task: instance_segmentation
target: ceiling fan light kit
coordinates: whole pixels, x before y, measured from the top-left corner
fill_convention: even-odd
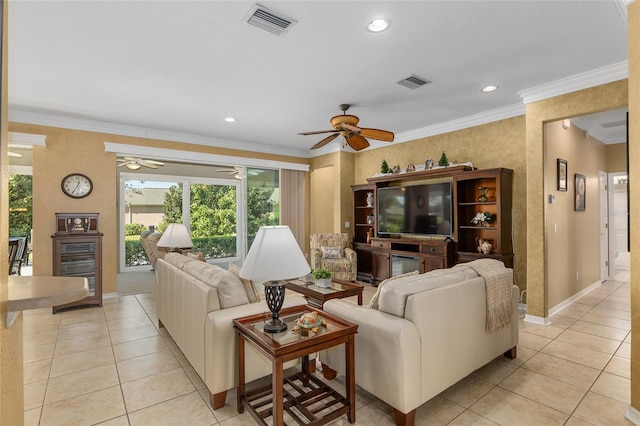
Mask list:
[[[394,139],[394,133],[389,131],[370,128],[364,128],[358,127],[359,119],[357,116],[345,114],[350,107],[350,104],[342,104],[338,107],[343,111],[342,115],[335,116],[330,119],[330,123],[334,130],[326,130],[298,133],[301,135],[312,135],[326,133],[334,133],[323,139],[311,147],[311,149],[317,149],[327,144],[335,139],[339,135],[344,137],[348,145],[357,152],[371,145],[366,138],[374,139],[391,143]]]

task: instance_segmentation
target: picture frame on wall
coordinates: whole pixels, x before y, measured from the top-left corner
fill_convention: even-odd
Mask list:
[[[557,158],[557,190],[563,192],[567,192],[567,161],[563,159]]]
[[[586,211],[586,176],[575,173],[575,211]]]

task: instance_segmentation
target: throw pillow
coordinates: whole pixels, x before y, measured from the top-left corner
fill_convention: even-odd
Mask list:
[[[419,274],[419,271],[415,270],[410,272],[395,276],[389,278],[382,281],[378,286],[376,292],[370,301],[369,308],[372,309],[378,310],[379,308],[378,302],[379,296],[381,292],[384,285],[393,280],[408,276],[415,275]]]
[[[204,256],[202,252],[185,252],[186,256],[192,259],[194,259],[205,262]]]
[[[228,271],[232,273],[239,278],[243,285],[249,301],[251,303],[260,301],[260,295],[252,281],[248,279],[240,277],[241,268],[237,265],[229,261],[228,266]]]
[[[338,247],[321,247],[322,253],[322,258],[327,259],[338,259],[342,257],[340,248]]]
[[[243,286],[238,277],[221,267],[204,262],[200,262],[192,260],[183,266],[185,272],[194,276],[204,283],[212,287],[216,288],[221,308],[223,309],[250,303]]]

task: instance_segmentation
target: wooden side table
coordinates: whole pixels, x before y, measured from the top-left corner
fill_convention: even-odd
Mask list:
[[[266,425],[265,419],[272,417],[273,425],[283,425],[285,410],[299,424],[308,424],[321,425],[332,421],[347,413],[349,423],[355,423],[355,358],[354,354],[355,338],[358,326],[335,316],[308,306],[299,306],[285,309],[280,312],[280,319],[288,325],[287,331],[280,333],[266,333],[262,329],[266,319],[264,314],[250,316],[234,320],[234,327],[238,335],[238,374],[237,409],[240,414],[247,408],[251,415],[259,424]],[[309,372],[309,354],[340,344],[345,344],[346,378],[346,394],[345,397]],[[270,385],[247,391],[245,380],[245,341],[272,361],[273,371]],[[308,336],[303,336],[298,332],[293,330],[296,321],[303,313],[317,311],[322,319],[327,323],[326,327],[320,327],[317,333],[310,331]],[[284,363],[302,357],[302,370],[285,376],[283,369]]]
[[[321,310],[327,300],[338,298],[344,298],[353,296],[357,296],[357,301],[360,306],[363,302],[363,295],[364,285],[353,282],[336,279],[331,279],[331,287],[327,288],[318,287],[312,282],[307,282],[298,279],[296,280],[288,280],[284,286],[288,289],[304,295],[310,305]]]

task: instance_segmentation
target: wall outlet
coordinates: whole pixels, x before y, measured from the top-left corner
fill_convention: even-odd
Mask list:
[[[576,281],[579,281],[579,272],[576,272]]]
[[[345,222],[345,228],[348,229],[350,228],[350,222]]]

